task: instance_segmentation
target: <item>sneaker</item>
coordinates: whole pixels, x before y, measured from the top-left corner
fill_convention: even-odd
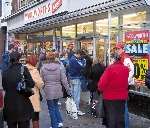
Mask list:
[[[81,116],[85,114],[84,112],[80,111],[77,112],[79,116]]]
[[[63,123],[59,123],[58,126],[59,128],[63,127]]]

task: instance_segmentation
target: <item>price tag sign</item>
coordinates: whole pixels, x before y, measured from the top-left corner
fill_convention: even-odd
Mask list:
[[[145,78],[145,74],[148,69],[148,62],[149,62],[147,58],[136,58],[138,59],[134,59],[133,64],[134,62],[134,72],[135,74],[134,75],[136,79],[140,80],[144,80]]]

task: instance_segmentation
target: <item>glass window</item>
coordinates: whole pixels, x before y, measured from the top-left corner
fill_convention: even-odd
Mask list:
[[[62,27],[62,37],[65,38],[71,38],[69,39],[75,38],[75,32],[76,34],[75,29],[75,25],[71,25],[71,26]]]
[[[78,35],[83,34],[89,33],[93,33],[93,22],[89,22],[87,23],[78,24],[77,27],[77,33]]]

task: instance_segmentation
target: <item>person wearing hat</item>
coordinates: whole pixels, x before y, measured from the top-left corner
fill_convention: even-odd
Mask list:
[[[124,44],[122,42],[118,42],[120,43],[117,43],[115,47],[116,51],[116,52],[119,56],[120,58],[122,63],[129,68],[129,72],[128,83],[130,85],[134,85],[135,84],[134,75],[134,65],[131,60],[131,59],[127,53],[126,55],[124,48]],[[125,128],[129,128],[129,121],[128,108],[127,103],[126,101],[125,114]]]
[[[99,80],[98,85],[98,89],[102,95],[104,103],[104,110],[106,118],[106,122],[107,128],[125,128],[125,121],[124,116],[125,104],[128,97],[128,83],[129,69],[123,64],[118,56],[119,55],[114,54],[112,55],[111,56],[112,60],[112,64],[108,66],[104,72]]]
[[[23,96],[23,95],[18,93],[16,87],[18,83],[22,79],[21,76],[21,70],[22,64],[18,62],[21,57],[21,56],[17,51],[10,53],[10,64],[7,70],[5,71],[3,71],[2,80],[2,85],[5,92],[4,105],[4,118],[7,123],[8,127],[9,128],[29,128],[30,126],[30,120],[32,116],[33,110],[32,104],[31,103],[28,97]],[[33,88],[34,86],[34,82],[30,74],[28,69],[24,65],[24,74],[23,72],[26,82],[26,86],[29,88]]]

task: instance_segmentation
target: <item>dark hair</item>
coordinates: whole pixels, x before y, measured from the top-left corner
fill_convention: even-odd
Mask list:
[[[15,51],[11,53],[10,54],[10,61],[11,63],[15,63],[18,62],[21,57],[21,54],[19,52]]]
[[[112,53],[110,57],[114,59],[116,61],[120,60],[120,58],[118,54],[116,53]]]

